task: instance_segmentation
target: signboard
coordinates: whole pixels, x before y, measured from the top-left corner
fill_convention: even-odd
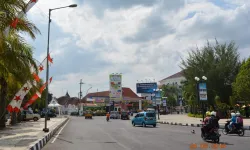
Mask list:
[[[164,100],[166,99],[162,100],[163,106],[168,106],[166,104],[166,100]]]
[[[121,100],[122,98],[122,75],[109,75],[110,85],[110,95],[109,93],[110,99],[117,100]]]
[[[157,83],[137,83],[136,86],[137,93],[154,93],[154,89],[157,89]]]
[[[202,101],[206,101],[207,99],[207,90],[206,83],[199,83],[199,99]]]

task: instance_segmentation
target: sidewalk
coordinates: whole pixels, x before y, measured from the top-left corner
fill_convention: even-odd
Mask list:
[[[60,117],[62,118],[51,118],[47,123],[47,127],[49,128],[50,132],[46,133],[42,131],[44,127],[44,118],[42,118],[36,122],[32,121],[22,122],[15,126],[7,126],[7,128],[3,130],[0,130],[0,150],[21,150],[34,149],[38,150],[41,149],[59,128],[61,126],[69,119],[65,117]]]
[[[181,125],[193,126],[200,127],[201,122],[199,121],[203,119],[201,118],[188,117],[187,114],[169,114],[167,115],[160,115],[160,120],[158,120],[159,123],[168,124],[172,124],[170,123],[174,124]],[[250,130],[250,119],[244,119],[244,128]],[[220,128],[223,128],[225,124],[227,119],[220,119],[219,124],[220,124]]]

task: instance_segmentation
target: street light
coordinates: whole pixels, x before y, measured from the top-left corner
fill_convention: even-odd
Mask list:
[[[197,98],[199,103],[200,101],[200,95],[199,97],[200,93],[199,94],[200,89],[199,85],[202,81],[203,82],[207,81],[207,77],[206,76],[202,76],[202,80],[201,81],[199,77],[197,77],[193,78],[197,81]],[[204,123],[204,117],[205,119],[204,114],[205,114],[204,109],[204,103],[202,99],[202,111],[203,121]]]
[[[50,9],[49,10],[49,16],[48,29],[48,33],[47,48],[47,56],[46,67],[47,65],[46,70],[46,83],[48,83],[49,75],[49,64],[48,60],[49,52],[49,46],[50,34],[50,30],[51,16],[51,12],[54,10],[65,8],[70,7],[77,7],[77,5],[76,4],[72,4],[72,5],[61,7]],[[45,132],[49,132],[49,129],[47,127],[47,118],[48,114],[47,116],[48,100],[48,93],[49,89],[48,88],[48,84],[46,84],[46,93],[45,108],[46,111],[45,116],[45,126],[43,130]]]
[[[156,104],[156,92],[161,91],[163,90],[161,89],[153,89],[155,98],[155,105],[157,106],[158,112],[158,121],[160,119],[159,115],[160,113],[159,104]],[[155,109],[156,111],[156,108]]]

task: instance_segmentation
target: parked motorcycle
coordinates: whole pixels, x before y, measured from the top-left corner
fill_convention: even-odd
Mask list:
[[[205,141],[211,140],[212,141],[215,143],[219,143],[220,139],[221,134],[220,136],[219,132],[217,128],[212,128],[209,132],[209,133],[206,137],[203,133],[202,131],[201,134],[201,138]],[[202,130],[202,129],[204,126],[205,125],[203,121],[202,123],[202,125],[201,132]]]
[[[238,127],[234,127],[232,131],[230,131],[229,127],[228,129],[228,125],[229,125],[231,121],[226,121],[226,123],[224,129],[223,128],[222,132],[224,135],[231,134],[238,134],[240,136],[244,136],[244,131],[245,133],[243,126]]]

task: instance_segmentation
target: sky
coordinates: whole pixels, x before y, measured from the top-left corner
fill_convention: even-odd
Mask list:
[[[39,0],[37,4],[27,13],[28,18],[40,29],[41,32],[34,41],[24,35],[27,40],[34,48],[34,58],[41,61],[45,58],[47,45],[48,19],[48,9],[74,4],[78,4],[78,8],[68,8],[52,11],[51,17],[52,21],[51,26],[50,49],[54,62],[50,68],[49,76],[53,76],[53,80],[48,90],[56,97],[63,96],[68,91],[71,97],[76,96],[77,98],[80,88],[80,78],[84,83],[82,87],[83,96],[91,86],[90,92],[109,90],[109,74],[116,73],[123,73],[122,83],[123,87],[129,87],[136,93],[136,85],[137,81],[153,80],[158,81],[180,71],[180,62],[188,56],[188,52],[197,47],[201,47],[209,41],[213,43],[215,38],[221,43],[235,41],[238,47],[241,59],[246,58],[250,56],[250,25],[250,1],[248,0],[52,0]],[[45,80],[44,73],[41,77]]]

